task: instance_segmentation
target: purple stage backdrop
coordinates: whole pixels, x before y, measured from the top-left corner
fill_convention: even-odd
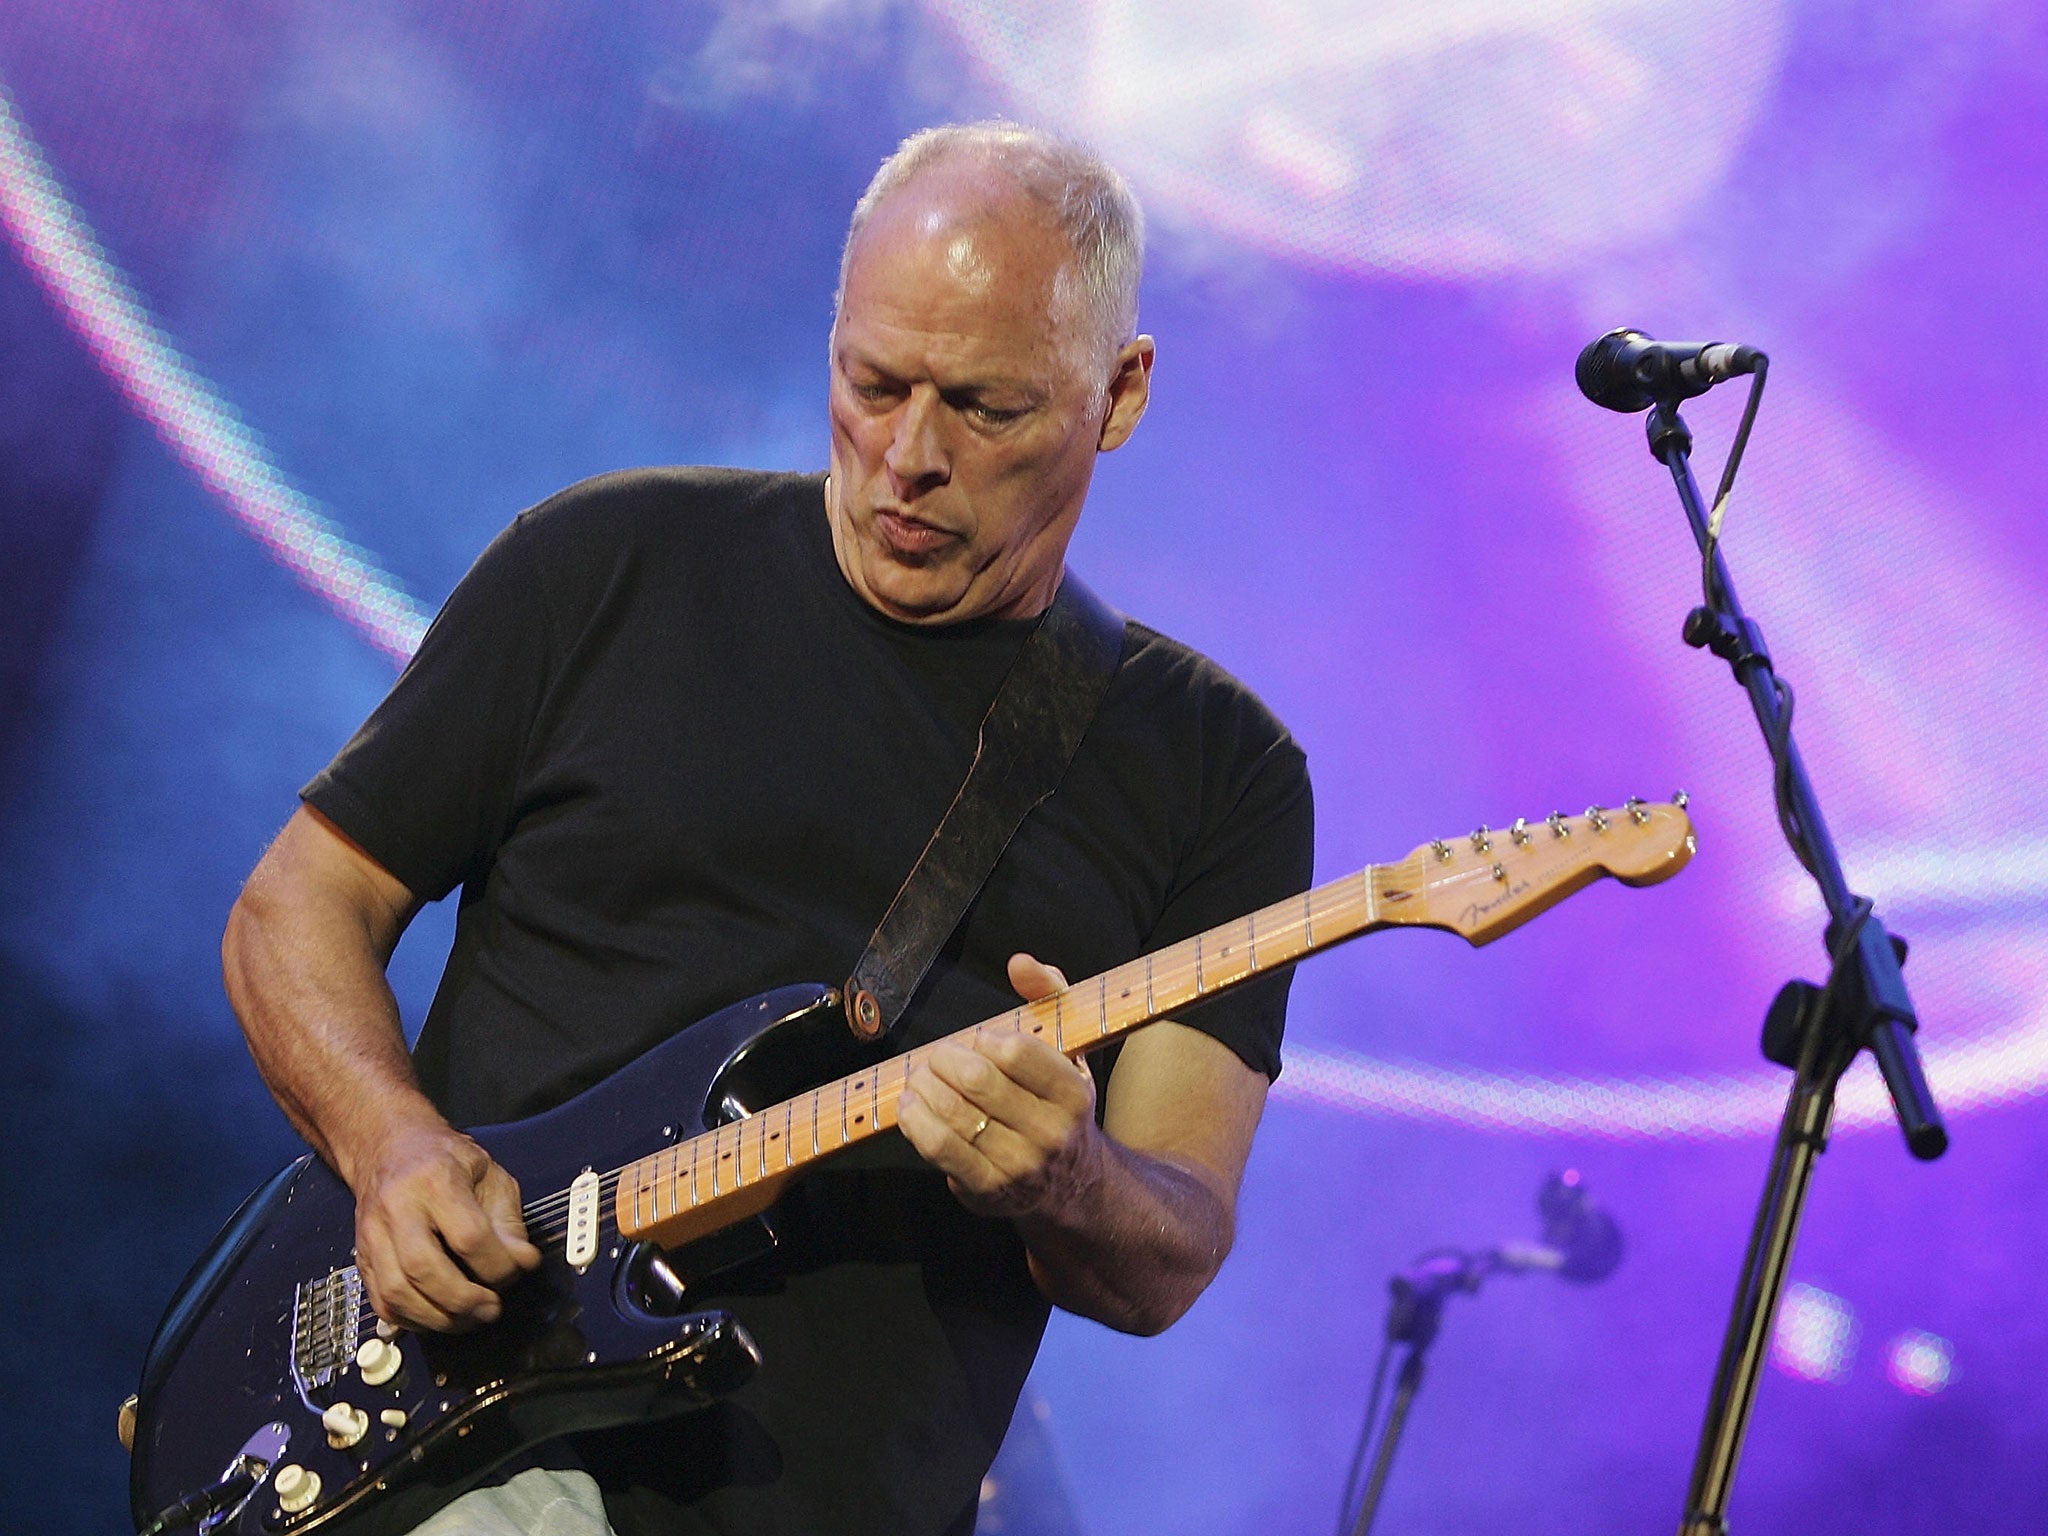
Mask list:
[[[2048,24],[2033,0],[1263,0],[747,0],[678,4],[10,0],[0,13],[0,1135],[10,1199],[0,1222],[0,1525],[56,1533],[118,1529],[126,1505],[112,1415],[181,1269],[250,1183],[298,1148],[249,1069],[217,983],[217,935],[238,881],[480,548],[517,509],[590,472],[653,461],[821,467],[824,342],[843,220],[879,157],[917,126],[1000,113],[1088,139],[1128,172],[1152,221],[1143,325],[1160,343],[1151,417],[1099,473],[1074,562],[1118,606],[1211,653],[1261,691],[1305,743],[1317,779],[1321,876],[1515,817],[1690,791],[1701,852],[1669,886],[1595,889],[1490,950],[1397,932],[1305,967],[1230,1263],[1190,1317],[1156,1341],[1056,1319],[983,1529],[1204,1536],[1331,1526],[1395,1270],[1425,1249],[1529,1236],[1544,1174],[1575,1165],[1627,1234],[1626,1262],[1599,1288],[1507,1279],[1452,1305],[1381,1516],[1390,1533],[1672,1530],[1783,1083],[1755,1048],[1763,1008],[1784,978],[1819,972],[1821,907],[1776,832],[1761,741],[1726,668],[1678,642],[1699,562],[1639,423],[1586,405],[1570,378],[1577,348],[1611,326],[1760,345],[1774,369],[1724,548],[1798,698],[1799,734],[1853,883],[1909,938],[1927,1062],[1956,1143],[1938,1164],[1910,1161],[1867,1063],[1853,1071],[1798,1252],[1733,1512],[1742,1533],[2038,1532],[2048,1521],[2048,1179],[2048,831],[2048,543],[2039,522],[2048,451],[2031,361],[2048,353]],[[394,967],[408,1019],[424,1013],[452,920],[430,910]],[[1741,401],[1734,387],[1690,407],[1703,473],[1719,467]]]

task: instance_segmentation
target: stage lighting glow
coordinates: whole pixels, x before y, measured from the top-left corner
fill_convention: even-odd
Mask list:
[[[1772,1340],[1771,1361],[1781,1372],[1798,1379],[1816,1382],[1835,1382],[1845,1378],[1853,1362],[1860,1330],[1854,1310],[1844,1299],[1814,1286],[1795,1282],[1783,1291]]]
[[[1932,1333],[1921,1331],[1909,1331],[1896,1337],[1887,1348],[1887,1373],[1891,1381],[1902,1390],[1915,1395],[1932,1396],[1946,1389],[1953,1379],[1953,1347],[1949,1340]]]
[[[1279,1101],[1327,1106],[1370,1117],[1449,1125],[1484,1131],[1624,1140],[1697,1141],[1758,1136],[1772,1132],[1782,1113],[1788,1078],[1780,1071],[1721,1076],[1561,1078],[1377,1060],[1353,1053],[1289,1044],[1273,1096]],[[1954,1043],[1923,1037],[1922,1046],[1929,1082],[1949,1117],[2048,1092],[2048,1005],[2042,1005],[2015,1025],[1986,1037]],[[1881,1080],[1865,1062],[1844,1078],[1838,1094],[1835,1127],[1841,1133],[1891,1125],[1894,1115]]]
[[[1198,0],[929,0],[1030,119],[1078,130],[1104,148],[1163,213],[1227,231],[1265,248],[1343,265],[1442,276],[1569,268],[1590,255],[1667,235],[1722,175],[1775,78],[1786,29],[1781,0],[1557,0],[1538,6],[1507,0],[1269,0],[1253,6]]]
[[[1884,892],[1887,906],[1919,912],[1980,916],[2006,909],[2048,910],[2048,838],[2024,837],[1978,846],[1959,847],[1947,842],[1920,844],[1893,842],[1855,849],[1857,876],[1862,888]],[[1803,874],[1787,879],[1780,893],[1780,906],[1790,914],[1805,915],[1819,908],[1819,897]]]
[[[344,537],[310,497],[289,484],[267,457],[261,439],[176,349],[98,242],[78,209],[69,201],[17,113],[4,83],[0,81],[0,227],[60,312],[134,409],[149,421],[172,452],[295,577],[397,662],[410,657],[424,631],[427,617],[396,581]]]

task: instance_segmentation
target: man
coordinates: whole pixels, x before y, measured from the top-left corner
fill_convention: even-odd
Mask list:
[[[223,950],[229,991],[262,1072],[293,1121],[356,1193],[359,1262],[374,1309],[388,1324],[432,1330],[488,1325],[504,1287],[537,1262],[511,1178],[453,1125],[509,1119],[553,1105],[714,1008],[786,981],[844,978],[963,778],[983,711],[1033,623],[1054,598],[1097,454],[1121,446],[1144,413],[1155,346],[1134,330],[1142,226],[1116,174],[1071,146],[1003,124],[918,134],[881,168],[851,223],[831,344],[829,476],[643,470],[575,486],[508,527],[458,588],[401,680],[264,855],[231,917]],[[1029,1036],[941,1048],[909,1081],[900,1130],[830,1162],[785,1198],[774,1260],[735,1276],[725,1298],[761,1343],[763,1370],[735,1399],[679,1421],[584,1437],[434,1517],[431,1531],[808,1532],[964,1532],[1052,1303],[1130,1332],[1163,1330],[1202,1292],[1230,1246],[1237,1186],[1277,1057],[1286,981],[1279,977],[1129,1038],[1097,1099],[1097,1077]],[[1026,822],[919,994],[902,1043],[927,1041],[1119,962],[1301,889],[1309,878],[1310,800],[1300,751],[1252,696],[1200,657],[1133,623],[1120,670],[1060,787]],[[461,885],[457,941],[415,1056],[408,1057],[383,965],[413,912]]]

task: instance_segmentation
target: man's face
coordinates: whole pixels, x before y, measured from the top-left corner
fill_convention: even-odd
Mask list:
[[[1134,341],[1113,361],[1103,359],[1071,330],[1081,306],[1056,304],[1055,283],[1071,253],[1063,236],[1017,195],[992,194],[958,171],[938,166],[876,207],[855,246],[832,339],[830,402],[832,449],[827,505],[838,562],[854,589],[876,609],[899,621],[939,624],[979,617],[1029,617],[1051,602],[1098,453],[1123,441],[1142,410],[1152,343]]]

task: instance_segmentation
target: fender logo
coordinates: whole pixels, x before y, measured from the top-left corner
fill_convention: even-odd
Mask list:
[[[1469,903],[1461,913],[1459,920],[1461,925],[1474,924],[1516,900],[1530,889],[1530,882],[1523,880],[1510,886],[1490,901]]]

